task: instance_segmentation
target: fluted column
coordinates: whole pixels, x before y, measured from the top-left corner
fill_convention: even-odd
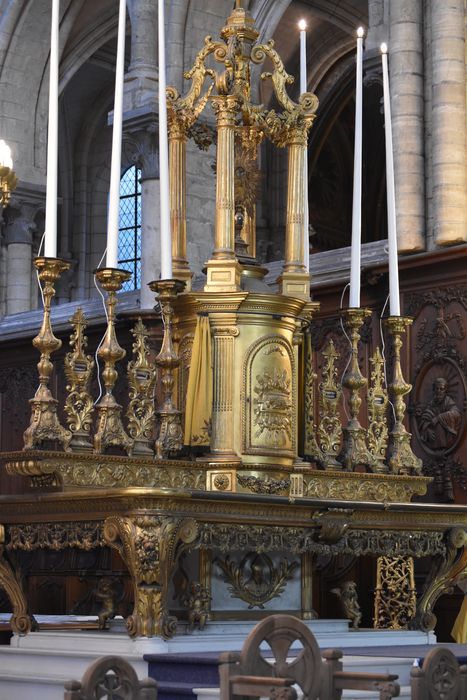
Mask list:
[[[211,454],[214,458],[229,461],[239,459],[234,450],[234,432],[235,418],[233,412],[234,403],[233,399],[234,355],[234,338],[239,332],[235,325],[225,326],[223,321],[216,322],[215,317],[211,317],[211,323],[213,343],[213,353],[212,357],[213,369],[213,394],[211,448]]]
[[[303,176],[305,159],[307,154],[307,132],[305,127],[297,127],[292,129],[288,143],[288,175],[286,221],[286,233],[284,266],[280,281],[281,293],[302,298],[309,299],[309,275],[306,270],[304,262],[304,239],[305,213],[304,209],[305,195],[305,182]]]
[[[423,0],[391,0],[389,5],[390,11],[389,65],[390,71],[392,121],[398,242],[398,251],[415,252],[425,249],[425,217],[424,124],[423,45]]]
[[[187,137],[182,125],[169,115],[169,157],[170,189],[169,193],[170,207],[170,219],[172,235],[172,250],[173,278],[183,280],[186,284],[185,290],[190,291],[192,275],[187,258],[186,227],[186,149]]]
[[[235,291],[240,289],[240,281],[241,267],[236,259],[235,252],[235,222],[234,218],[235,210],[234,183],[234,140],[235,118],[238,112],[238,98],[233,95],[215,97],[211,99],[212,105],[216,114],[217,128],[216,196],[215,231],[214,250],[211,258],[207,264],[207,283],[204,291]]]
[[[449,0],[449,2],[439,2],[435,1],[431,3],[433,87],[432,115],[433,225],[434,240],[437,245],[449,245],[467,241],[467,171],[466,148],[465,41],[465,0]]]
[[[216,113],[218,134],[217,151],[215,236],[213,259],[233,259],[235,255],[235,231],[234,212],[235,208],[234,193],[234,128],[238,105],[236,96],[215,97],[212,102]]]

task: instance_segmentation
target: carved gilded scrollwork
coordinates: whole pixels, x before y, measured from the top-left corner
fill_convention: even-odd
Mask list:
[[[416,611],[416,591],[414,577],[414,563],[412,557],[379,557],[377,561],[377,580],[374,605],[374,627],[388,629],[407,629],[410,621],[414,618]]]
[[[131,519],[118,516],[110,516],[104,523],[104,537],[107,543],[118,551],[129,570],[134,585],[135,605],[132,615],[126,621],[129,634],[133,636],[152,636],[156,635],[168,638],[172,637],[176,628],[176,618],[168,614],[168,586],[179,556],[187,548],[194,545],[198,535],[198,526],[195,520],[188,518],[159,518],[150,516]]]
[[[238,598],[247,603],[250,609],[256,607],[263,609],[265,604],[272,599],[280,596],[299,565],[297,561],[289,562],[287,558],[283,558],[278,564],[274,564],[271,558],[264,553],[248,552],[237,565],[228,555],[225,559],[217,558],[213,561],[222,572],[222,576],[228,585],[228,589],[232,598]]]
[[[368,446],[372,459],[372,469],[378,473],[384,473],[388,471],[385,461],[388,439],[387,414],[388,400],[387,391],[385,387],[384,366],[384,360],[378,347],[370,360],[372,367],[370,378],[370,382],[367,394],[368,417],[367,440]]]
[[[339,357],[331,338],[322,353],[324,360],[321,381],[319,387],[319,422],[317,434],[319,446],[323,456],[322,461],[325,469],[335,469],[339,470],[341,466],[337,460],[341,439],[341,424],[339,414],[339,409],[342,393],[341,385],[337,380],[337,369],[336,362]]]
[[[134,337],[133,350],[134,359],[128,363],[128,370],[129,404],[127,409],[128,425],[128,432],[134,441],[133,454],[138,455],[153,455],[153,450],[151,446],[155,427],[155,415],[154,392],[156,377],[156,371],[149,359],[148,333],[140,317],[131,332]]]
[[[0,524],[0,586],[5,592],[11,604],[13,612],[10,622],[11,628],[15,634],[24,635],[36,627],[36,623],[33,617],[29,613],[27,600],[24,592],[21,574],[18,570],[14,568],[6,556],[5,547],[5,528]]]
[[[73,451],[92,451],[92,443],[90,439],[94,409],[93,399],[90,392],[91,378],[95,363],[92,356],[86,354],[87,338],[84,333],[86,327],[85,316],[79,307],[70,320],[73,330],[70,339],[70,344],[72,351],[66,354],[64,360],[64,372],[68,383],[66,387],[67,395],[65,406],[68,425],[72,435],[70,446]]]
[[[422,593],[418,600],[416,616],[411,622],[410,628],[425,631],[429,631],[434,629],[437,619],[433,611],[434,606],[438,598],[452,587],[467,565],[467,530],[463,527],[454,527],[446,533],[444,540],[445,548],[434,556],[430,572],[425,582]]]

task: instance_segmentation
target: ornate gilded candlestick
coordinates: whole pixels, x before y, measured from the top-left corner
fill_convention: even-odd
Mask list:
[[[147,330],[140,317],[131,332],[135,339],[133,345],[133,354],[134,358],[128,365],[129,404],[127,412],[129,432],[134,441],[133,454],[150,456],[154,454],[152,447],[155,417],[154,390],[156,379],[156,370],[149,358],[148,335]]]
[[[114,364],[125,357],[126,352],[118,343],[115,332],[115,310],[117,301],[116,294],[121,288],[124,282],[130,278],[131,273],[127,271],[113,268],[103,268],[95,271],[95,275],[100,284],[108,293],[106,302],[107,316],[107,329],[102,343],[97,353],[99,358],[105,365],[102,375],[106,392],[97,406],[98,418],[97,430],[94,439],[94,452],[103,453],[107,447],[114,446],[121,447],[126,450],[127,454],[132,455],[133,441],[127,434],[122,424],[121,415],[122,408],[117,402],[112,392],[118,375]]]
[[[390,385],[395,415],[395,422],[392,430],[389,435],[388,460],[390,471],[395,474],[421,474],[422,466],[422,460],[415,456],[410,446],[411,434],[405,428],[403,423],[406,407],[403,397],[410,392],[412,386],[405,382],[401,368],[400,353],[402,345],[402,335],[413,322],[412,318],[392,316],[384,322],[392,338],[393,346],[393,377]]]
[[[67,452],[72,435],[60,424],[57,414],[58,401],[53,397],[48,385],[53,371],[53,365],[50,359],[51,354],[61,348],[62,342],[54,336],[50,319],[51,300],[55,294],[55,283],[60,277],[63,272],[69,269],[70,263],[61,259],[44,257],[36,257],[33,262],[38,272],[40,281],[44,283],[43,290],[43,301],[44,305],[42,326],[38,334],[33,340],[33,346],[39,350],[41,355],[38,365],[39,379],[40,383],[34,397],[30,402],[32,409],[31,421],[23,436],[25,450],[36,448],[46,441],[59,441]]]
[[[70,344],[72,351],[66,354],[64,362],[65,375],[67,379],[66,389],[68,394],[65,404],[68,425],[72,433],[72,438],[70,446],[73,451],[81,452],[83,451],[90,452],[93,448],[90,438],[94,405],[90,390],[91,378],[95,363],[92,357],[86,354],[87,338],[84,332],[86,326],[85,317],[81,308],[78,309],[70,320],[73,330],[70,339]]]
[[[178,294],[184,289],[185,283],[179,280],[160,280],[149,283],[150,289],[158,294],[158,299],[160,304],[164,328],[163,342],[159,353],[155,360],[156,364],[161,369],[161,380],[163,397],[161,405],[156,411],[160,424],[159,436],[155,443],[157,459],[167,458],[169,454],[179,452],[183,445],[183,434],[181,416],[181,412],[175,407],[173,399],[174,371],[180,364],[180,360],[174,349],[172,339],[172,332],[173,302]]]
[[[342,380],[342,384],[349,392],[349,403],[350,417],[348,423],[343,429],[343,443],[341,451],[337,459],[346,471],[352,471],[359,465],[371,465],[372,459],[367,447],[365,437],[366,433],[359,422],[358,416],[361,403],[360,390],[367,385],[367,380],[361,373],[358,360],[358,348],[360,337],[360,330],[366,318],[371,317],[371,310],[362,308],[350,308],[343,311],[344,322],[351,341],[351,358],[347,369]]]

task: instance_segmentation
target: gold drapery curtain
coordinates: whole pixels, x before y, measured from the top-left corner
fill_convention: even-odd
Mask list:
[[[209,446],[210,442],[210,428],[212,408],[213,383],[211,338],[209,317],[203,316],[198,318],[193,344],[186,399],[184,437],[184,445]]]

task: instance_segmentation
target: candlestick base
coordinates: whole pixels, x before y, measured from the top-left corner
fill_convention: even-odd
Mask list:
[[[164,328],[163,342],[159,353],[155,360],[156,364],[160,369],[163,394],[162,404],[156,411],[160,426],[158,438],[155,443],[156,459],[163,459],[175,454],[181,450],[183,446],[182,414],[176,407],[173,400],[174,372],[181,362],[173,346],[172,327],[173,309],[172,305],[178,294],[182,292],[185,286],[183,281],[174,279],[154,281],[149,284],[150,289],[158,294],[158,300],[160,304]]]
[[[44,282],[43,293],[44,308],[42,325],[38,334],[33,340],[33,346],[39,350],[41,355],[38,365],[39,379],[40,383],[35,395],[30,401],[32,412],[30,424],[23,435],[25,450],[34,449],[41,446],[44,442],[53,441],[61,443],[65,451],[69,451],[69,445],[73,435],[60,424],[57,413],[58,401],[53,397],[48,385],[53,369],[53,365],[50,359],[51,354],[60,348],[63,343],[53,333],[50,317],[51,301],[55,293],[55,283],[64,271],[69,270],[70,262],[56,258],[39,257],[34,259],[34,264],[38,272],[40,281]]]
[[[350,308],[342,311],[345,325],[349,333],[351,345],[351,358],[341,384],[349,390],[350,418],[347,425],[343,429],[343,444],[338,459],[345,471],[353,471],[358,465],[369,466],[373,463],[373,459],[366,445],[366,432],[359,422],[358,415],[361,403],[359,392],[368,383],[361,373],[358,361],[358,346],[360,338],[360,329],[366,318],[371,317],[371,310],[363,308]]]
[[[392,382],[389,387],[392,392],[395,417],[394,429],[389,433],[388,462],[390,470],[393,474],[414,475],[420,475],[422,471],[422,460],[415,455],[410,447],[411,435],[405,428],[403,423],[406,407],[403,397],[410,392],[412,385],[406,383],[402,374],[400,354],[402,343],[402,335],[413,322],[412,318],[393,316],[386,319],[385,324],[393,340],[394,355],[393,376]]]
[[[94,452],[102,453],[109,447],[119,447],[124,449],[128,455],[132,455],[133,441],[127,434],[123,426],[121,415],[122,407],[117,403],[113,394],[113,389],[118,376],[115,367],[116,362],[124,358],[126,354],[125,350],[118,344],[115,331],[115,324],[116,294],[121,288],[124,282],[130,278],[131,272],[114,268],[103,268],[95,271],[95,275],[100,284],[108,294],[106,302],[107,316],[108,320],[106,333],[103,341],[97,353],[99,358],[106,364],[102,375],[106,390],[104,396],[97,406],[98,421],[97,428],[94,438]]]

